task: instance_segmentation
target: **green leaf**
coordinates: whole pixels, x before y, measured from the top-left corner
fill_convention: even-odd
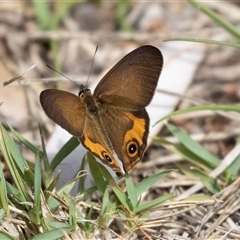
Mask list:
[[[73,228],[71,227],[62,227],[64,228],[53,230],[47,231],[41,234],[39,234],[31,238],[30,240],[41,240],[46,239],[51,240],[55,240],[65,236],[64,232],[70,233],[69,232],[73,231]]]
[[[131,2],[128,0],[124,0],[126,1],[116,1],[117,6],[116,13],[117,23],[119,24],[119,28],[123,31],[125,31],[132,32],[133,30],[129,24],[127,20],[127,15],[131,6]]]
[[[134,209],[137,206],[138,202],[138,198],[139,196],[136,191],[135,186],[134,186],[132,181],[128,173],[125,174],[125,179],[127,191],[128,197],[131,202],[131,203]]]
[[[160,122],[162,122],[162,121],[180,114],[192,112],[197,111],[209,110],[216,111],[227,111],[240,112],[240,106],[236,105],[205,105],[203,106],[195,106],[183,109],[178,110],[171,113],[165,116],[156,122],[153,126],[154,126]]]
[[[130,205],[128,197],[126,195],[120,188],[112,176],[103,165],[98,162],[92,157],[93,158],[88,158],[90,169],[92,164],[94,160],[95,162],[95,164],[98,165],[97,170],[94,171],[96,172],[92,172],[92,170],[91,170],[94,180],[97,179],[94,175],[100,176],[99,175],[103,176],[106,180],[106,182],[101,184],[104,186],[101,186],[102,190],[101,189],[102,193],[101,192],[102,196],[104,192],[108,185],[109,184],[118,199],[123,205],[126,210],[127,208],[127,211],[131,212],[131,205]],[[98,185],[100,184],[95,181],[95,184]],[[88,155],[90,155],[89,152]],[[92,163],[90,163],[91,161]]]
[[[54,13],[55,14],[51,14],[52,18],[51,19],[51,30],[57,29],[59,26],[62,20],[68,13],[71,9],[72,8],[81,1],[77,0],[73,0],[69,1],[56,2],[56,9]]]
[[[188,0],[188,2],[194,6],[197,9],[201,11],[211,18],[212,20],[238,40],[240,40],[240,33],[239,29],[228,21],[224,19],[224,18],[206,6],[205,6],[197,1],[193,0]]]
[[[174,197],[174,194],[172,193],[170,193],[165,195],[150,201],[146,202],[141,202],[136,210],[136,213],[140,213],[144,211],[146,211],[153,207],[158,206],[164,203],[168,200]]]
[[[7,192],[13,196],[15,197],[13,198],[16,198],[19,202],[21,198],[21,193],[17,190],[19,189],[17,189],[10,184],[11,183],[6,182],[7,188]]]
[[[236,48],[240,48],[240,44],[236,43],[221,41],[211,40],[195,38],[171,38],[173,39],[168,39],[163,41],[163,42],[178,41],[194,42],[199,43],[213,44],[216,45],[227,46]]]
[[[24,173],[25,168],[29,167],[26,161],[20,151],[19,148],[13,140],[5,129],[4,129],[1,124],[1,128],[3,139],[5,143],[5,150],[7,155],[9,155],[9,156],[8,158],[5,157],[6,160],[11,158],[12,160],[12,156],[15,160],[15,164],[13,165],[17,164],[18,167],[22,174]],[[10,154],[12,155],[10,156],[9,153]]]
[[[202,158],[208,165],[213,167],[217,167],[220,163],[219,159],[218,159],[206,150],[199,144],[195,141],[193,141],[189,135],[182,131],[178,128],[171,124],[168,124],[166,125],[170,132],[185,146],[188,150],[192,152],[196,155]]]
[[[76,228],[77,224],[77,213],[78,209],[76,208],[76,204],[73,200],[73,199],[70,198],[69,201],[70,201],[69,206],[69,223],[72,227]]]
[[[25,145],[27,149],[31,151],[35,154],[38,152],[40,157],[41,158],[45,157],[44,156],[43,152],[39,150],[39,149],[32,144],[25,138],[19,133],[16,131],[10,126],[9,127],[11,131],[19,140],[19,141]]]
[[[144,179],[140,183],[136,184],[135,189],[136,193],[138,197],[145,192],[150,188],[158,181],[163,178],[171,172],[175,170],[172,169],[167,169],[169,170],[165,170],[159,173],[155,174],[154,175]]]
[[[80,179],[79,177],[78,188],[78,194],[80,194],[84,192],[85,190],[85,183],[87,175],[87,172],[86,175],[81,177]],[[87,158],[86,155],[85,155],[82,160],[81,162],[80,171],[84,171],[83,172],[85,171],[85,166],[87,162]]]
[[[40,161],[38,153],[36,156],[35,163],[34,180],[34,205],[33,209],[35,213],[35,223],[39,225],[41,221],[41,201],[40,197],[41,191],[41,185],[42,181],[41,174],[41,168]]]
[[[49,225],[54,228],[57,229],[67,228],[71,228],[72,226],[70,224],[61,222],[56,222],[52,221],[48,223],[50,224]]]
[[[24,179],[26,183],[29,187],[34,187],[34,174],[30,169],[28,166],[26,169],[25,167],[24,174]]]
[[[58,190],[57,193],[58,197],[60,197],[60,199],[64,197],[64,194],[66,194],[70,195],[70,191],[73,189],[75,182],[74,178],[72,181],[71,179],[71,181],[67,183]],[[57,200],[59,199],[55,199],[52,195],[51,197],[49,197],[48,201],[48,205],[50,209],[55,209],[60,205],[60,201]]]
[[[104,193],[107,188],[108,185],[104,178],[105,175],[101,174],[101,169],[100,171],[101,166],[89,152],[87,153],[87,157],[89,165],[90,171],[94,180],[95,183],[101,195],[103,196]]]
[[[6,182],[4,176],[4,174],[2,168],[2,164],[0,164],[0,208],[4,210],[6,216],[9,217],[11,216],[10,211],[8,205],[7,189]]]
[[[240,156],[238,156],[234,161],[228,168],[230,173],[230,175],[232,178],[232,180],[236,179],[239,175],[240,167]]]
[[[45,30],[49,29],[49,26],[51,22],[51,15],[49,3],[46,1],[32,0],[32,2],[35,12],[38,22],[38,23],[40,30]]]
[[[15,240],[15,238],[8,234],[2,231],[0,231],[0,239],[3,240]]]
[[[205,168],[207,172],[208,171],[212,169],[212,164],[210,165],[203,159],[198,155],[195,154],[182,144],[177,144],[168,142],[162,138],[158,137],[154,137],[153,140],[163,146],[170,151],[173,152],[192,163],[202,168]]]
[[[47,201],[51,195],[50,194],[54,189],[55,187],[56,189],[56,186],[59,180],[61,174],[59,171],[57,174],[49,184],[48,186],[45,186],[46,188],[44,192],[45,192],[45,197]]]
[[[45,175],[43,178],[43,181],[46,186],[50,184],[49,183],[51,180],[52,172],[53,172],[50,166],[49,160],[48,159],[46,150],[44,140],[42,127],[39,123],[39,130],[41,139],[41,143],[43,151],[43,152],[40,153],[39,149],[35,154],[36,156],[36,154],[40,156],[41,156],[41,158],[43,162],[43,171]]]
[[[0,148],[2,152],[7,163],[13,178],[18,190],[22,197],[18,200],[23,202],[28,201],[28,195],[24,186],[22,176],[23,178],[24,169],[28,167],[27,163],[20,152],[18,147],[0,123],[0,135],[1,133],[0,140]]]
[[[66,157],[67,156],[78,146],[80,142],[79,141],[76,137],[71,137],[67,142],[58,152],[53,159],[51,163],[51,169],[54,170]]]
[[[99,223],[102,227],[108,226],[112,219],[111,213],[114,208],[114,204],[115,205],[110,199],[109,192],[107,188],[104,194],[102,201],[101,210],[99,218]],[[103,225],[104,223],[104,226]]]
[[[220,185],[217,183],[216,179],[213,178],[209,176],[205,173],[200,170],[201,169],[192,168],[191,170],[195,176],[199,177],[204,186],[213,194],[215,194],[222,190],[221,189]]]

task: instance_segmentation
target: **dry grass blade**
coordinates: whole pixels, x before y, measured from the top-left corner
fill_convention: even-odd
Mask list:
[[[34,65],[33,65],[30,67],[20,75],[9,80],[4,82],[3,85],[4,86],[6,86],[16,81],[17,80],[18,80],[22,77],[29,71],[33,69],[36,65],[35,63]]]

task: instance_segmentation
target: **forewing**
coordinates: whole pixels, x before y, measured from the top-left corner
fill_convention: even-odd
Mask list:
[[[71,134],[77,137],[82,137],[83,131],[86,110],[84,105],[81,101],[79,97],[71,93],[65,91],[53,89],[48,89],[41,92],[40,97],[40,102],[47,116]]]
[[[93,94],[103,103],[134,110],[141,109],[147,106],[150,102],[152,98],[158,82],[159,76],[160,75],[163,63],[163,58],[161,53],[159,49],[155,47],[146,45],[138,48],[128,54],[117,63],[102,79],[97,86]]]

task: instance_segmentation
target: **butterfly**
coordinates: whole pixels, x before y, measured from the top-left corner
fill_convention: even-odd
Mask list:
[[[47,116],[71,134],[79,139],[83,146],[104,163],[110,167],[120,176],[124,171],[129,172],[134,166],[138,162],[142,159],[146,148],[149,131],[149,117],[145,108],[149,104],[153,97],[163,65],[163,57],[159,49],[150,45],[145,45],[134,50],[121,59],[100,81],[92,94],[90,90],[81,85],[78,96],[66,91],[52,89],[48,89],[41,92],[40,97],[40,102]]]

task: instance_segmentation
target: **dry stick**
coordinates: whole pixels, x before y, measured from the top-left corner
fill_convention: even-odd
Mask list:
[[[20,75],[9,80],[4,82],[3,85],[4,86],[11,84],[13,82],[14,82],[19,79],[26,73],[32,69],[37,65],[35,64],[30,67]]]
[[[124,240],[122,237],[110,228],[109,227],[109,231],[113,233],[114,235],[118,237],[118,239]]]
[[[215,178],[223,172],[226,168],[230,166],[235,159],[240,155],[240,144],[238,144],[230,151],[217,168],[212,171],[209,175],[210,176],[214,178]],[[175,198],[175,200],[180,200],[188,197],[194,193],[198,191],[202,188],[203,188],[203,184],[200,182],[198,183],[183,193]]]
[[[65,82],[69,81],[66,78],[62,77],[49,77],[47,78],[37,78],[25,79],[21,79],[22,86],[23,85],[27,85],[35,83],[41,83],[56,82],[60,81]],[[15,77],[5,82],[6,84],[7,85],[11,83],[13,83],[10,85],[19,85],[19,82],[13,82],[16,80],[22,77],[23,76],[17,76],[19,77]],[[74,79],[74,82],[77,82],[75,83],[80,84],[85,83],[85,81],[76,79],[79,78],[79,75],[70,75],[69,78]],[[87,79],[88,75],[81,75],[82,80],[83,79]],[[98,78],[98,75],[91,75],[91,78],[96,79]],[[94,82],[93,80],[90,82]]]
[[[218,201],[213,207],[211,212],[210,210],[204,217],[201,224],[199,229],[197,233],[198,236],[200,231],[200,230],[205,223],[220,209],[224,209],[225,213],[224,214],[222,213],[210,229],[205,236],[205,238],[210,236],[212,233],[219,225],[221,223],[234,212],[239,208],[235,209],[228,213],[228,216],[226,216],[226,212],[228,208],[228,206],[232,206],[233,205],[232,202],[235,202],[234,198],[238,198],[235,196],[238,194],[231,195],[229,194],[234,193],[235,193],[238,191],[238,187],[240,182],[240,178],[234,182],[234,183],[215,195],[217,197],[221,195],[221,196],[219,199],[221,202]],[[239,202],[238,202],[234,205],[239,205]],[[224,201],[224,199],[227,199],[227,201]],[[233,226],[232,229],[234,229]],[[211,239],[213,239],[212,236]]]
[[[131,219],[131,220],[142,233],[144,235],[145,235],[148,240],[152,240],[152,238],[143,230],[145,229],[142,229],[136,221],[132,219],[127,211],[126,210],[122,205],[122,208],[125,213],[129,219]]]
[[[81,39],[82,42],[84,40],[98,42],[101,40],[103,42],[109,41],[115,39],[121,39],[121,41],[126,40],[124,41],[131,40],[135,40],[138,42],[145,42],[149,41],[150,38],[151,40],[152,41],[157,40],[161,40],[162,42],[163,36],[158,33],[154,34],[144,33],[136,33],[118,32],[120,33],[111,32],[105,33],[107,32],[99,31],[94,32],[88,31],[77,31],[73,32],[67,31],[48,31],[42,32],[38,31],[40,32],[26,32],[8,33],[8,34],[0,32],[0,37],[5,37],[6,39],[10,38],[21,39],[21,41],[40,40],[58,40],[62,41],[71,39]]]

